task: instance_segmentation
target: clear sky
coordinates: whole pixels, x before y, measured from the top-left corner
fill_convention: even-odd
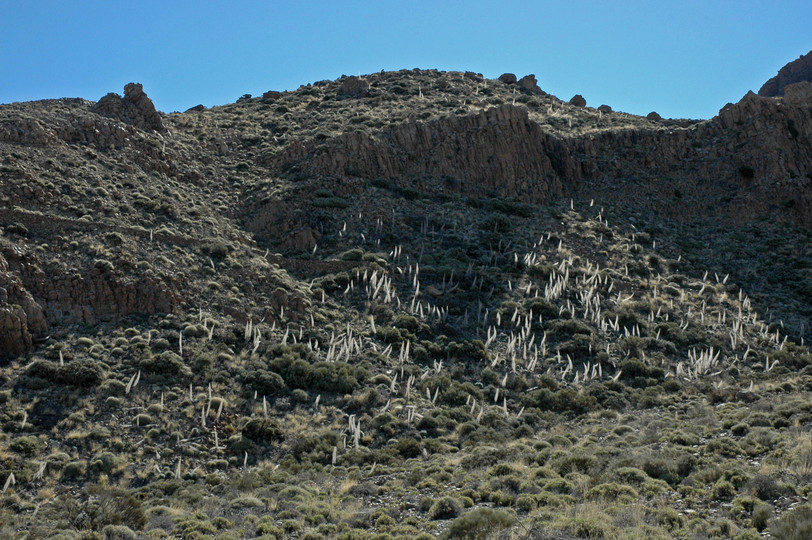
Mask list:
[[[755,91],[783,65],[812,50],[812,1],[693,0],[573,1],[364,1],[174,1],[170,0],[88,1],[0,0],[0,103],[62,97],[82,97],[96,101],[109,91],[121,93],[126,82],[141,82],[160,111],[184,110],[199,103],[209,106],[230,103],[246,93],[258,95],[267,90],[291,90],[310,82],[386,70],[409,69],[472,70],[493,79],[502,73],[535,74],[542,89],[565,100],[580,92],[591,107],[606,103],[615,109],[641,115],[654,110],[667,117],[710,118],[726,103],[738,101],[749,89]]]

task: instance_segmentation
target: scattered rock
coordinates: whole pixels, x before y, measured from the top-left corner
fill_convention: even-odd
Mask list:
[[[792,84],[805,81],[809,82],[812,81],[812,50],[810,52],[787,64],[781,68],[776,76],[768,80],[758,91],[758,95],[766,97],[775,97],[785,95],[786,88]]]
[[[481,73],[476,73],[469,71],[465,71],[463,76],[468,79],[472,80],[476,82],[481,82],[485,79]]]
[[[203,104],[199,104],[190,108],[185,111],[186,113],[193,112],[201,112],[207,109],[206,108]]]
[[[504,83],[505,84],[516,84],[517,80],[517,78],[515,74],[509,73],[504,73],[497,79],[500,81]]]
[[[571,105],[578,107],[586,107],[587,102],[583,96],[579,94],[576,94],[570,99],[568,103]]]
[[[605,104],[603,104],[599,106],[597,110],[603,113],[609,113],[613,112],[612,108]]]
[[[156,110],[154,104],[144,91],[142,85],[138,83],[130,83],[125,86],[123,98],[115,93],[110,93],[99,100],[91,110],[101,115],[118,119],[125,123],[144,129],[159,131],[164,131],[160,113]]]

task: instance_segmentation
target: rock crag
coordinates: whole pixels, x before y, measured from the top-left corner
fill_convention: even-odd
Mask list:
[[[784,95],[786,87],[795,83],[806,81],[812,81],[812,50],[810,52],[789,63],[780,69],[777,75],[766,82],[758,91],[758,95],[768,97],[775,97]]]

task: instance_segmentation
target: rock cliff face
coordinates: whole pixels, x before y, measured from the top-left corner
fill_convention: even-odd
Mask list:
[[[15,246],[1,245],[0,250],[0,310],[3,305],[3,289],[7,290],[7,304],[19,304],[23,309],[25,318],[20,318],[17,343],[30,347],[31,338],[41,337],[47,333],[46,319],[54,323],[68,323],[72,322],[93,323],[100,319],[115,319],[134,313],[148,313],[171,312],[181,299],[161,278],[149,272],[136,276],[128,276],[108,261],[99,260],[90,268],[69,267],[64,263],[53,262],[45,266],[34,256]]]
[[[781,68],[776,76],[768,80],[761,88],[758,93],[760,96],[773,97],[784,95],[786,87],[792,84],[805,81],[812,81],[812,51]]]
[[[29,352],[32,348],[34,340],[45,337],[48,332],[48,326],[41,307],[34,300],[31,294],[25,288],[19,278],[11,272],[7,260],[0,253],[0,357],[16,356]]]
[[[812,227],[812,93],[809,82],[790,86],[784,99],[766,98],[750,93],[737,104],[725,106],[714,119],[685,127],[667,125],[653,129],[601,130],[580,138],[557,135],[531,119],[524,107],[505,105],[468,116],[453,116],[426,123],[412,122],[371,134],[355,132],[322,141],[296,142],[264,161],[278,172],[294,170],[312,174],[368,178],[445,178],[445,189],[471,193],[491,189],[505,196],[536,202],[566,193],[589,192],[598,188],[599,183],[632,176],[649,181],[645,189],[658,196],[675,190],[665,175],[689,179],[688,194],[703,202],[717,198],[722,202],[713,211],[746,220],[765,214],[783,216],[805,226]],[[698,178],[712,178],[731,183],[736,193],[720,193],[718,184],[706,185]],[[636,194],[628,188],[611,188],[605,195],[627,200]]]
[[[495,189],[509,196],[526,197],[538,200],[563,193],[562,178],[573,184],[578,184],[583,176],[581,165],[571,157],[563,141],[547,133],[537,124],[529,119],[526,109],[504,104],[472,116],[452,117],[428,123],[409,123],[370,136],[359,133],[345,134],[323,143],[314,142],[293,145],[269,161],[281,170],[298,165],[307,172],[377,178],[420,176],[447,177],[457,179],[454,183],[461,190]]]

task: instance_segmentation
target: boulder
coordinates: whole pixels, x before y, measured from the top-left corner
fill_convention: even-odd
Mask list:
[[[661,121],[662,119],[661,115],[654,111],[651,111],[646,117],[648,120],[653,121]]]
[[[578,107],[586,107],[587,102],[583,96],[579,94],[576,94],[570,99],[568,103],[571,105]]]
[[[339,87],[338,92],[339,96],[356,97],[363,97],[367,95],[369,86],[368,83],[358,77],[351,76],[344,79]]]
[[[517,78],[515,74],[509,73],[503,73],[498,79],[498,80],[505,84],[516,84],[517,80]]]
[[[536,78],[534,74],[530,74],[521,78],[517,83],[519,87],[534,93],[541,93],[541,89],[538,85]]]
[[[598,107],[598,111],[602,112],[603,113],[609,113],[613,112],[612,108],[609,105],[603,104]]]

